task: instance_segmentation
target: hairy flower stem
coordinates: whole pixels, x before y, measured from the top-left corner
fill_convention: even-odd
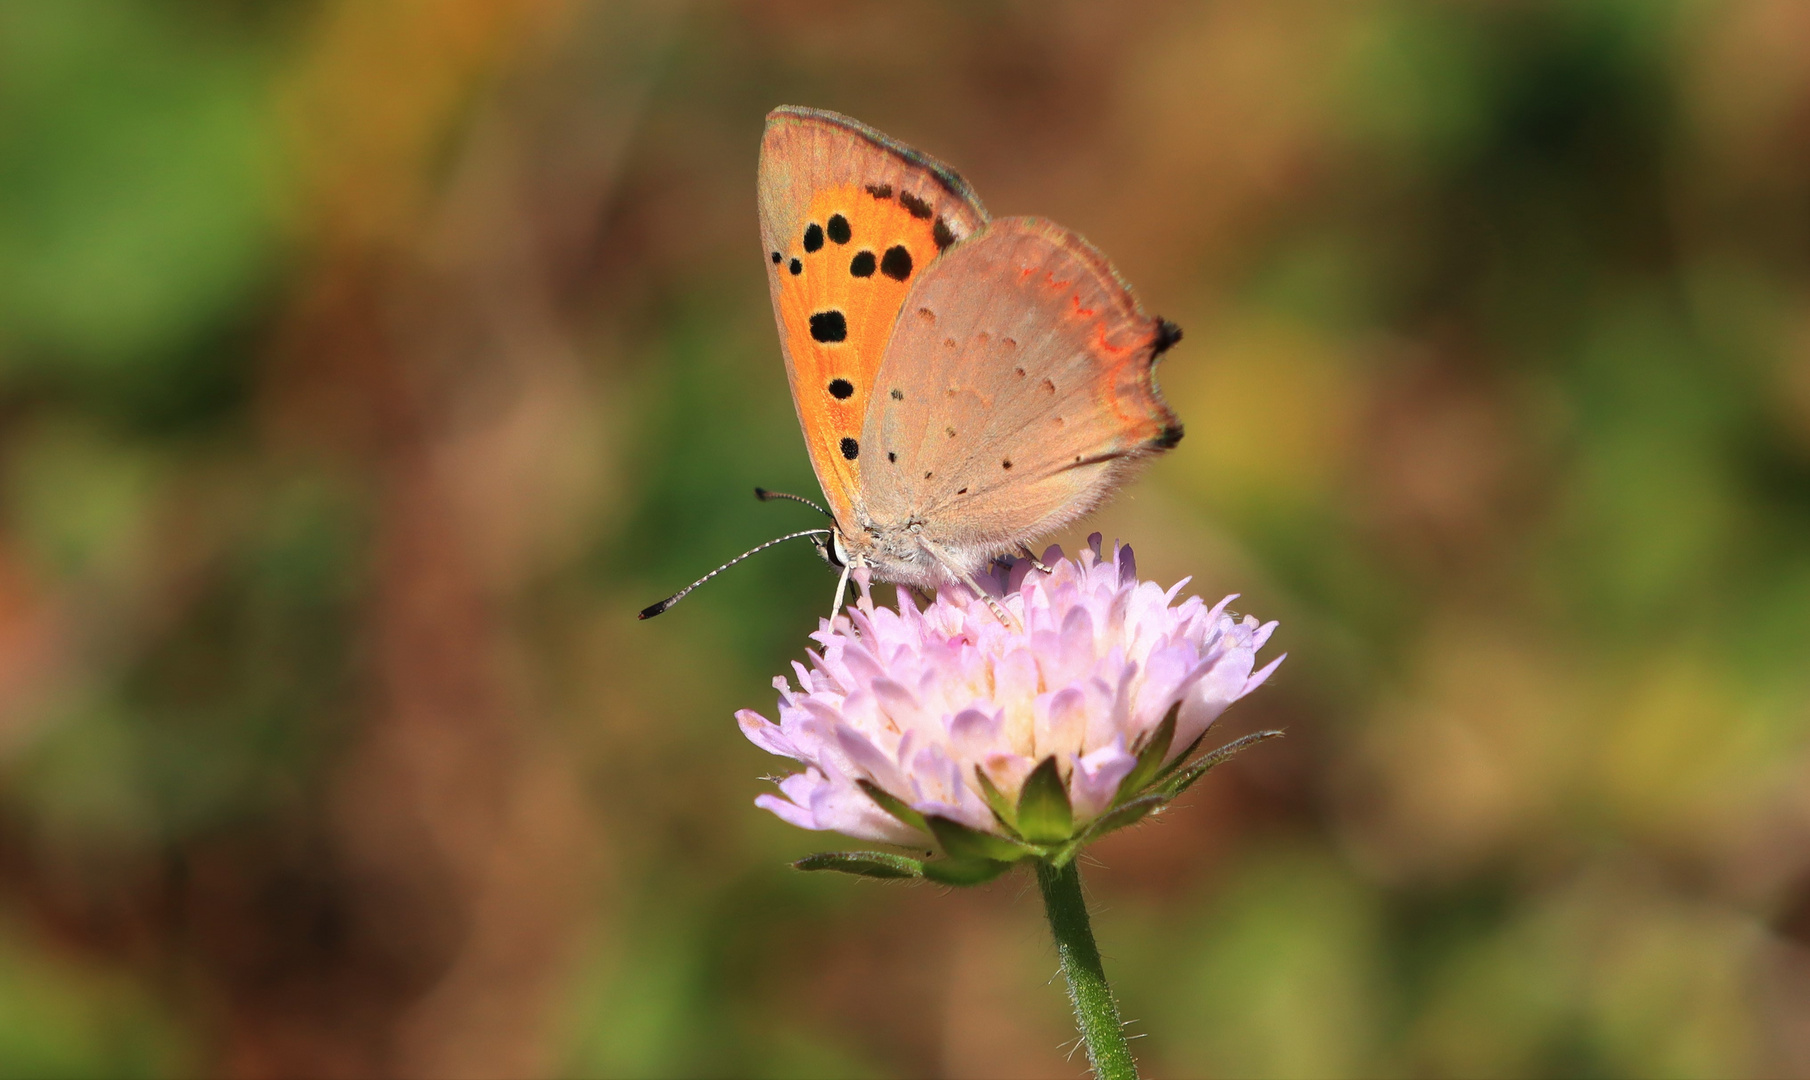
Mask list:
[[[1101,1080],[1136,1080],[1138,1073],[1124,1033],[1116,1001],[1107,982],[1092,932],[1081,888],[1077,864],[1073,859],[1058,869],[1042,859],[1035,860],[1038,881],[1080,1031],[1094,1075]]]

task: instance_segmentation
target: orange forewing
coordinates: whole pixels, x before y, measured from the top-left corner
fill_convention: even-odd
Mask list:
[[[761,223],[772,296],[794,401],[815,473],[844,531],[856,528],[863,448],[859,442],[874,389],[874,378],[908,289],[945,247],[974,233],[987,216],[959,175],[845,116],[812,110],[783,108],[770,114],[762,148],[760,175]]]
[[[826,191],[813,200],[809,220],[821,224],[839,216],[848,223],[850,239],[841,244],[829,239],[815,252],[805,252],[802,238],[781,255],[777,313],[788,354],[798,414],[813,461],[821,475],[827,464],[830,477],[822,477],[825,491],[836,497],[836,487],[853,492],[862,464],[858,440],[850,459],[843,439],[858,439],[874,388],[874,378],[909,285],[937,253],[930,222],[915,218],[893,198],[881,199],[851,185]],[[801,260],[802,272],[793,276],[788,269],[793,259]],[[839,327],[832,316],[843,316]]]

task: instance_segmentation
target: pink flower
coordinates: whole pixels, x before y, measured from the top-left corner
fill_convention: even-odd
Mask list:
[[[1079,838],[1117,808],[1136,809],[1133,820],[1176,793],[1205,768],[1179,768],[1223,709],[1264,683],[1282,657],[1255,671],[1256,655],[1277,625],[1226,613],[1231,596],[1209,608],[1197,597],[1174,603],[1186,580],[1169,589],[1137,579],[1132,550],[1121,544],[1103,558],[1097,533],[1076,560],[1050,548],[1047,574],[1020,560],[982,582],[1019,625],[1005,625],[988,603],[961,588],[945,589],[921,612],[901,588],[897,610],[875,606],[866,589],[851,615],[821,622],[807,666],[794,663],[795,679],[777,678],[779,723],[745,709],[736,716],[747,737],[762,749],[805,766],[755,802],[793,825],[894,844],[924,847],[929,832],[956,857],[973,857],[977,838],[985,858],[1009,860]]]

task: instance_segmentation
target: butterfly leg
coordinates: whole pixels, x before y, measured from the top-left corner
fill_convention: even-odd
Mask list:
[[[1034,553],[1028,544],[1019,544],[1019,550],[1022,556],[1031,563],[1035,569],[1046,574],[1053,573],[1052,568],[1041,561]]]
[[[920,537],[919,542],[948,572],[970,588],[979,598],[983,600],[1004,626],[1016,632],[1023,632],[1023,626],[1014,616],[977,582],[974,576],[960,567],[939,547]]]
[[[841,572],[830,617],[832,622],[843,610],[846,598],[848,584],[850,579],[851,569],[848,565],[844,565]]]
[[[982,588],[972,575],[962,574],[962,581],[983,600],[1004,626],[1015,632],[1023,632],[1023,627],[1021,623],[989,593]]]

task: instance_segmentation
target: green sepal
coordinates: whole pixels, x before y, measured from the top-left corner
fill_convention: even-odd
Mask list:
[[[1051,864],[1058,868],[1064,866],[1085,846],[1113,831],[1133,825],[1160,809],[1170,801],[1168,795],[1150,794],[1129,801],[1107,812],[1088,824],[1080,833],[1048,857]]]
[[[1111,832],[1136,824],[1147,816],[1158,811],[1170,801],[1168,797],[1160,794],[1152,794],[1128,801],[1098,818],[1090,824],[1082,838],[1081,843],[1091,842]]]
[[[979,789],[984,800],[1002,826],[1016,832],[1016,813],[1010,802],[997,788],[985,773],[981,766],[976,765],[974,769]]]
[[[970,886],[982,884],[992,880],[1012,867],[1012,862],[987,859],[959,859],[950,858],[925,862],[922,867],[924,878],[950,886]]]
[[[929,829],[950,857],[959,861],[987,860],[1010,863],[1035,853],[1032,849],[1016,841],[976,830],[953,820],[938,816],[930,816],[925,819]]]
[[[1016,811],[1018,831],[1029,841],[1035,843],[1056,843],[1067,839],[1073,834],[1073,816],[1070,802],[1054,756],[1046,758],[1035,767],[1024,782]]]
[[[864,851],[860,852],[821,852],[795,861],[791,866],[802,871],[830,871],[872,878],[887,879],[907,879],[927,876],[925,863],[917,859],[881,852]]]
[[[897,820],[913,828],[926,832],[930,830],[923,815],[871,782],[863,779],[857,781],[858,786],[878,805]]]
[[[1172,744],[1181,702],[1177,702],[1168,712],[1159,726],[1140,740],[1141,745],[1134,746],[1137,762],[1121,783],[1114,800],[1116,806],[1134,797],[1146,786],[1157,778],[1165,763],[1165,759]]]
[[[1269,730],[1246,735],[1213,751],[1173,775],[1162,784],[1160,792],[1166,799],[1171,799],[1183,793],[1212,768],[1253,745],[1271,738],[1282,736],[1283,732],[1276,730]]]
[[[1176,771],[1184,766],[1204,741],[1207,733],[1203,731],[1180,753],[1173,756],[1168,763],[1159,770],[1155,778],[1156,782],[1164,781]]]

